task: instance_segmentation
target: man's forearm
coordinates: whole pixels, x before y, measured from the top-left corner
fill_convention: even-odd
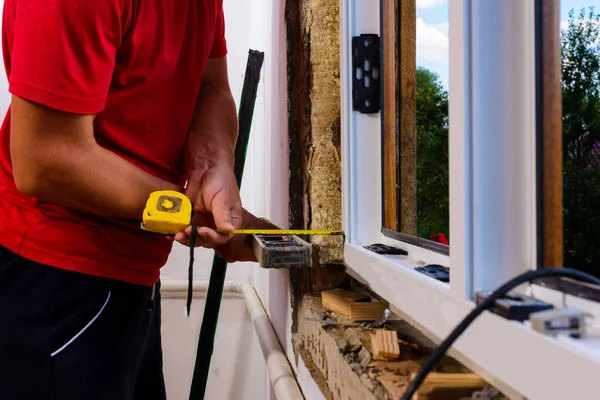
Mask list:
[[[207,84],[202,86],[197,101],[193,119],[190,129],[186,146],[185,159],[186,169],[188,173],[194,172],[198,173],[211,167],[218,163],[221,164],[225,163],[233,165],[238,126],[235,102],[228,87]]]
[[[182,190],[176,186],[164,181],[146,172],[112,152],[99,146],[94,137],[93,115],[76,115],[52,110],[13,96],[11,107],[11,126],[10,149],[15,184],[20,191],[39,200],[52,203],[69,208],[109,218],[141,219],[146,200],[151,192],[164,189]]]
[[[24,193],[41,200],[84,212],[106,217],[130,219],[141,219],[147,198],[151,192],[159,190],[174,190],[181,191],[181,188],[160,179],[142,170],[115,154],[97,145],[91,145],[86,148],[73,149],[69,157],[64,157],[46,165],[43,161],[37,168],[30,170],[28,179],[20,181],[20,188]]]

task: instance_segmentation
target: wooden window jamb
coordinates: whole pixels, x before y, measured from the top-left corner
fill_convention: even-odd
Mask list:
[[[415,236],[417,225],[417,179],[416,169],[417,165],[416,104],[416,0],[382,0],[381,6],[382,20],[382,88],[383,108],[382,112],[383,150],[383,229],[400,232],[407,235]]]
[[[537,147],[538,213],[538,267],[559,267],[563,265],[563,166],[562,143],[562,103],[561,70],[560,13],[560,0],[536,0],[536,95]]]

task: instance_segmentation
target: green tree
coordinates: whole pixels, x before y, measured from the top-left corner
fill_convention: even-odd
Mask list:
[[[448,95],[441,85],[438,75],[422,67],[418,67],[416,72],[417,128],[417,233],[419,237],[428,238],[437,233],[444,233],[449,239],[449,232],[448,143]]]
[[[600,15],[594,13],[594,9],[590,7],[588,13],[583,8],[577,18],[571,9],[567,28],[561,31],[562,63],[563,138],[564,178],[564,217],[565,265],[599,275],[600,275],[600,247],[598,243],[600,236]]]

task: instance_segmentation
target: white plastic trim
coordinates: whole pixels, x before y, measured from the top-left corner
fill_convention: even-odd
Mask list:
[[[471,111],[472,191],[471,207],[474,291],[496,288],[511,278],[536,267],[535,147],[535,104],[534,25],[533,0],[489,0],[484,2],[469,0],[471,4],[470,11],[470,69],[468,86],[471,93],[471,101],[467,105]]]
[[[406,260],[414,260],[414,266],[416,267],[425,264],[435,264],[447,267],[450,265],[451,260],[447,255],[426,249],[422,247],[414,245],[387,237],[382,237],[381,243],[404,249],[409,253],[409,257],[403,258]],[[444,283],[445,287],[449,284]]]
[[[470,92],[469,80],[470,66],[470,25],[464,22],[469,20],[470,10],[470,0],[453,0],[453,6],[449,8],[449,155],[450,237],[451,293],[458,299],[470,299],[473,292],[472,272],[473,268],[472,257],[473,253],[472,216],[472,181],[470,172],[472,163],[471,159]]]
[[[382,224],[381,165],[381,121],[380,114],[360,114],[352,110],[351,38],[362,33],[380,33],[379,4],[371,0],[340,0],[341,18],[341,71],[342,167],[343,214],[343,225],[349,242],[365,244],[371,244],[382,240],[381,228]]]

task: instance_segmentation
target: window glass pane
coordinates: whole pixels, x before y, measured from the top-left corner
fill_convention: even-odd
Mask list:
[[[448,173],[449,169],[448,158],[448,114],[449,44],[448,35],[449,5],[447,0],[417,0],[416,47],[416,121],[417,148],[416,183],[416,236],[444,243],[449,242],[449,198]]]
[[[561,5],[562,88],[563,130],[563,167],[564,187],[563,196],[564,218],[564,261],[566,266],[579,269],[600,276],[600,15],[600,0],[562,0]]]

